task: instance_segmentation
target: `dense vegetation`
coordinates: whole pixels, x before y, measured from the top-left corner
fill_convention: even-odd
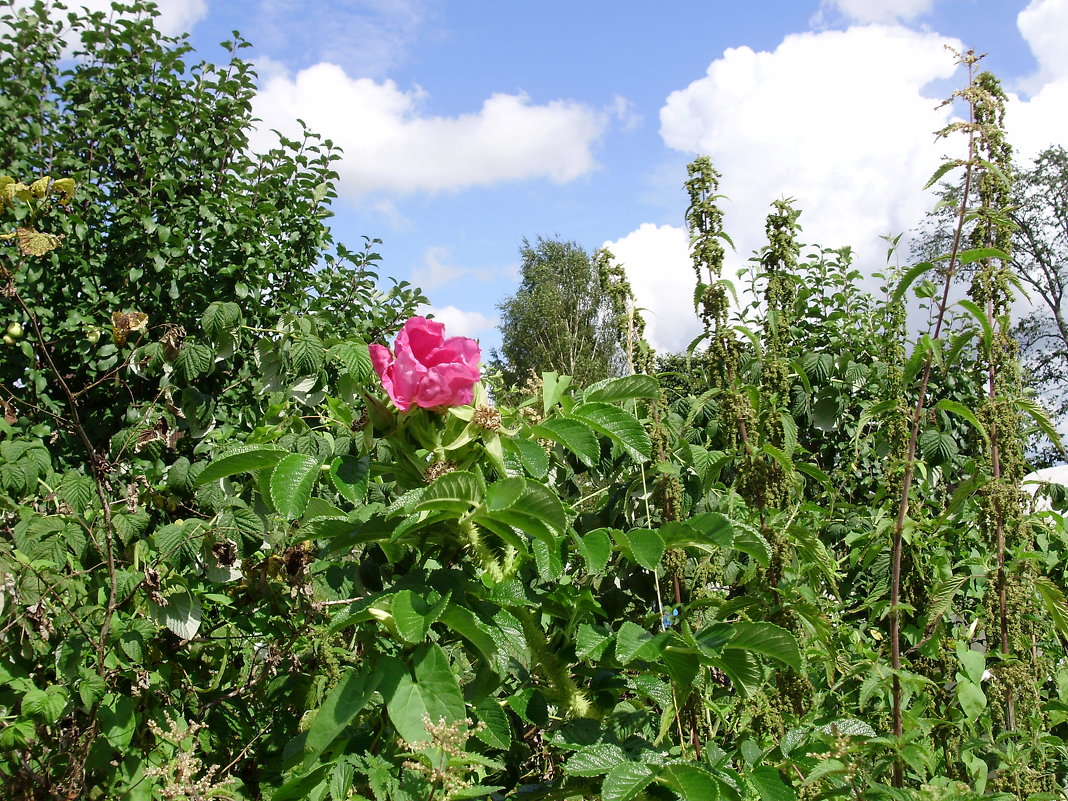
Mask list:
[[[978,74],[961,93],[973,116],[948,130],[963,155],[936,171],[932,184],[958,168],[963,186],[946,250],[905,270],[885,270],[883,293],[862,292],[848,250],[802,250],[798,210],[783,200],[771,205],[767,243],[747,272],[758,300],[737,316],[725,276],[719,175],[706,158],[692,163],[686,191],[703,346],[654,376],[626,283],[602,261],[613,301],[591,319],[613,331],[613,376],[589,384],[546,370],[527,388],[480,382],[475,346],[412,314],[424,298],[407,285],[380,289],[374,253],[336,245],[324,223],[335,182],[330,145],[309,135],[258,158],[246,150],[253,76],[233,43],[228,66],[184,66],[187,45],[156,33],[148,6],[134,5],[135,17],[72,17],[84,51],[77,61],[61,60],[62,40],[43,7],[0,17],[0,165],[0,313],[7,322],[0,403],[0,778],[13,799],[352,799],[406,801],[487,796],[541,799],[1058,799],[1068,786],[1068,608],[1064,595],[1068,534],[1060,516],[1033,513],[1019,486],[1028,431],[1057,435],[1023,384],[1009,317],[1012,287],[1011,154],[1001,135],[1002,92],[991,75]],[[969,267],[970,297],[949,304],[947,288]],[[931,325],[906,321],[904,298],[918,296]]]

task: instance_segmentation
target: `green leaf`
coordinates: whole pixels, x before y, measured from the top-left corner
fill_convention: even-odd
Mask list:
[[[752,769],[746,777],[756,791],[756,797],[764,801],[795,801],[797,796],[794,790],[785,783],[778,769],[768,766],[759,766]]]
[[[311,495],[311,491],[320,473],[318,460],[311,456],[293,453],[282,458],[275,467],[271,475],[269,489],[272,503],[279,513],[291,519],[300,518],[304,513]]]
[[[642,567],[649,570],[656,570],[665,551],[665,543],[659,532],[646,529],[634,529],[624,534],[623,538],[633,560]]]
[[[338,360],[345,368],[348,373],[360,384],[366,384],[374,374],[373,366],[370,358],[367,343],[358,342],[346,342],[333,346],[329,351],[329,356]]]
[[[751,697],[757,693],[763,682],[763,672],[758,661],[748,650],[724,650],[717,659],[709,659],[710,663],[721,669],[731,681],[733,688],[740,692],[744,697]]]
[[[981,247],[966,250],[960,253],[958,257],[959,263],[963,266],[975,263],[979,261],[991,259],[996,259],[1004,261],[1009,261],[1010,257],[1003,251],[996,248],[988,247]]]
[[[507,714],[495,698],[491,697],[485,699],[475,707],[475,719],[485,725],[475,731],[476,737],[492,748],[507,750],[511,745],[512,739],[511,725]]]
[[[381,680],[381,672],[370,668],[366,664],[359,667],[349,668],[339,682],[327,696],[313,718],[304,745],[304,766],[307,770],[320,754],[338,737],[370,700]]]
[[[637,658],[647,661],[655,661],[666,646],[667,638],[663,635],[655,635],[634,623],[630,621],[624,621],[616,635],[616,658],[621,664],[626,665]]]
[[[100,725],[100,732],[109,745],[119,752],[123,752],[128,748],[137,727],[137,718],[136,714],[137,700],[131,696],[125,695],[120,696],[108,695],[102,703],[98,711],[98,718]]]
[[[659,529],[666,549],[694,547],[712,554],[733,546],[734,540],[734,531],[730,520],[720,512],[696,514],[684,523],[673,521],[665,524]]]
[[[237,303],[232,302],[214,301],[208,305],[201,318],[201,322],[204,332],[214,343],[236,331],[239,327],[241,322],[241,310]]]
[[[602,785],[601,792],[601,801],[629,801],[634,798],[646,788],[656,776],[656,771],[651,767],[642,763],[628,761],[617,765],[609,771]]]
[[[195,636],[201,624],[202,609],[200,600],[192,595],[187,591],[180,591],[166,596],[166,606],[153,605],[155,609],[157,619],[177,636],[184,640],[189,640]]]
[[[215,459],[197,476],[194,486],[200,486],[234,474],[249,472],[276,465],[288,452],[281,448],[252,445],[242,445],[227,451]]]
[[[49,725],[55,724],[60,718],[69,700],[67,692],[64,688],[58,685],[53,685],[44,690],[34,688],[28,691],[22,698],[21,707],[22,714],[39,718]]]
[[[532,429],[532,435],[539,439],[549,439],[562,445],[569,450],[584,464],[590,467],[594,466],[600,457],[600,447],[595,433],[586,423],[578,420],[558,417],[549,419]]]
[[[891,307],[901,303],[905,293],[914,281],[918,278],[934,268],[934,264],[930,262],[922,262],[915,265],[908,270],[898,283],[889,302]]]
[[[299,375],[312,375],[318,373],[325,360],[325,352],[323,343],[319,338],[313,335],[308,334],[295,337],[289,349],[289,356],[295,373]]]
[[[616,402],[624,400],[658,398],[660,391],[660,385],[655,377],[641,374],[606,379],[591,385],[584,391],[583,398],[585,402]]]
[[[718,787],[711,773],[700,765],[690,764],[676,764],[667,766],[661,781],[667,778],[667,784],[686,801],[718,801],[719,797]]]
[[[613,634],[600,625],[594,626],[587,623],[581,623],[578,628],[575,645],[576,657],[581,660],[598,660],[611,641]]]
[[[589,572],[594,574],[603,572],[607,566],[612,552],[612,540],[609,534],[609,529],[600,528],[589,532],[578,540],[580,552],[585,560]]]
[[[966,718],[973,721],[978,719],[987,705],[987,698],[979,685],[966,678],[960,677],[956,687],[957,699]]]
[[[391,610],[399,632],[405,641],[412,643],[419,643],[425,640],[432,624],[437,621],[448,603],[449,595],[444,596],[432,604],[426,596],[421,596],[409,590],[400,590],[393,596]]]
[[[803,670],[802,658],[796,637],[789,631],[771,623],[741,621],[731,625],[732,637],[725,645],[724,649],[738,649],[761,654],[779,660],[799,672]]]
[[[413,510],[417,512],[436,510],[448,511],[460,516],[468,513],[481,504],[483,492],[483,482],[472,473],[464,471],[453,471],[435,480],[424,492]]]
[[[571,417],[581,420],[594,430],[611,439],[639,462],[647,461],[651,456],[651,441],[640,421],[628,412],[606,403],[594,402],[583,404],[574,408],[571,413]]]
[[[517,453],[525,471],[533,477],[541,479],[545,478],[548,472],[549,464],[548,454],[540,444],[532,440],[522,439],[505,439],[504,442]]]
[[[385,699],[388,715],[401,737],[410,744],[429,739],[424,723],[424,715],[436,724],[442,717],[448,722],[463,721],[467,714],[461,690],[456,677],[442,648],[435,643],[417,647],[413,657],[414,679],[406,673],[402,675],[396,685]]]
[[[771,553],[769,544],[762,534],[754,528],[746,524],[735,523],[733,547],[737,550],[750,556],[766,569],[770,563]]]
[[[480,654],[487,664],[492,664],[497,654],[498,646],[491,627],[483,622],[468,609],[454,603],[449,605],[440,618],[441,623],[468,641]]]
[[[554,547],[567,528],[567,516],[559,499],[551,490],[537,482],[518,477],[513,477],[496,482],[487,488],[485,506],[474,517],[475,522],[484,525],[490,522],[501,523],[528,534]]]
[[[361,504],[365,499],[369,485],[370,461],[368,456],[357,458],[350,455],[345,455],[335,458],[330,467],[330,477],[339,494],[354,504]]]
[[[1048,578],[1042,575],[1033,580],[1043,607],[1057,631],[1062,638],[1068,639],[1068,603],[1063,592]]]
[[[613,768],[627,761],[627,757],[621,748],[617,745],[609,743],[600,743],[585,747],[572,755],[564,765],[564,774],[571,776],[590,777],[606,774]]]
[[[214,363],[214,356],[211,348],[202,343],[194,341],[185,341],[174,363],[174,373],[178,382],[185,384],[192,383],[197,377],[210,371]]]
[[[971,424],[978,434],[979,433],[987,447],[989,447],[989,439],[985,428],[980,422],[976,415],[967,407],[963,404],[949,399],[943,399],[935,404],[935,408],[946,411],[961,417]]]

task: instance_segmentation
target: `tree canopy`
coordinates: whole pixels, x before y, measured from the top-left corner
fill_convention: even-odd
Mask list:
[[[502,344],[495,357],[508,384],[520,383],[546,370],[572,376],[579,382],[593,382],[622,372],[625,362],[625,342],[621,340],[620,316],[625,314],[629,291],[618,268],[614,268],[611,254],[603,250],[590,254],[576,242],[538,237],[533,244],[525,238],[520,249],[522,277],[518,291],[500,303]]]

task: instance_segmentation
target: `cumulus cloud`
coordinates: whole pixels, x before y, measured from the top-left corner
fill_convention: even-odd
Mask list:
[[[724,202],[727,229],[739,250],[732,257],[735,268],[764,243],[764,221],[772,200],[792,196],[802,210],[803,241],[833,247],[851,244],[859,253],[860,267],[882,266],[886,249],[879,237],[909,230],[921,219],[932,200],[920,190],[945,154],[962,155],[963,142],[935,140],[932,132],[946,125],[951,111],[923,92],[928,82],[953,76],[956,68],[944,37],[893,26],[875,25],[787,36],[774,52],[755,52],[746,46],[728,50],[708,67],[707,75],[669,96],[660,113],[662,138],[668,146],[684,152],[708,154],[724,175],[721,191],[730,199]]]
[[[637,306],[641,308],[647,323],[646,338],[656,350],[664,352],[681,352],[703,329],[693,309],[691,301],[696,280],[689,256],[689,239],[687,231],[682,228],[666,225],[661,226],[645,223],[636,230],[617,240],[604,243],[604,247],[610,250],[625,270],[635,295]]]
[[[448,247],[440,246],[432,246],[426,249],[423,265],[412,270],[411,277],[412,283],[426,291],[436,289],[457,279],[467,274],[468,270],[456,266],[451,263],[451,252]]]
[[[1028,43],[1038,63],[1038,72],[1018,82],[1021,89],[1031,96],[1026,100],[1012,93],[1006,114],[1006,123],[1010,139],[1020,160],[1032,159],[1039,152],[1053,144],[1068,145],[1068,48],[1064,48],[1064,32],[1068,30],[1068,0],[1034,0],[1018,15],[1017,22],[1021,34]]]
[[[262,121],[255,146],[266,147],[272,143],[271,128],[293,136],[298,118],[345,150],[344,159],[337,164],[344,190],[358,197],[378,192],[397,193],[452,190],[504,181],[543,178],[564,184],[596,168],[593,150],[606,125],[606,115],[580,103],[558,100],[536,105],[526,94],[492,94],[478,111],[451,117],[423,115],[421,108],[424,95],[419,89],[404,91],[393,82],[351,77],[339,65],[323,62],[292,75],[276,65],[260,66],[261,86],[253,108]]]
[[[430,306],[424,306],[420,308],[419,313],[425,315],[433,315],[434,319],[444,324],[446,331],[446,336],[463,336],[477,339],[483,334],[491,331],[496,328],[499,320],[487,316],[477,311],[468,311],[462,310],[452,305],[442,307]]]
[[[823,0],[815,22],[821,22],[831,13],[837,12],[853,22],[864,23],[886,23],[912,20],[930,12],[934,4],[934,0]]]

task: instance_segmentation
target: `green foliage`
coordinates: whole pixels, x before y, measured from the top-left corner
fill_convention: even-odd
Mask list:
[[[613,265],[611,255],[601,250],[591,256],[578,243],[539,238],[533,244],[525,239],[520,249],[522,277],[517,294],[500,302],[502,345],[493,358],[502,371],[505,384],[511,386],[536,378],[543,372],[553,371],[570,376],[581,384],[591,383],[622,372],[629,361],[633,370],[633,353],[641,333],[633,330],[632,297],[623,272]]]
[[[1068,527],[1058,518],[1030,515],[991,452],[1033,402],[1001,392],[1013,376],[1002,323],[970,300],[955,317],[937,298],[929,265],[887,274],[879,297],[861,292],[848,250],[799,249],[796,209],[779,201],[768,220],[769,244],[751,264],[754,304],[730,327],[720,313],[718,177],[706,159],[695,163],[688,186],[700,299],[710,300],[709,350],[670,360],[673,376],[625,375],[589,383],[546,370],[529,392],[477,386],[471,406],[401,413],[389,406],[368,362],[367,341],[388,337],[422,297],[406,287],[378,293],[367,259],[348,269],[321,222],[333,181],[328,162],[303,161],[286,142],[275,157],[302,190],[280,187],[267,226],[227,218],[253,253],[283,260],[238,271],[252,305],[229,280],[201,281],[191,265],[226,266],[195,246],[177,195],[153,211],[169,233],[123,221],[176,163],[137,173],[152,149],[126,151],[97,132],[126,177],[101,192],[82,162],[69,163],[77,182],[39,179],[24,160],[1,182],[3,311],[20,322],[5,335],[19,342],[0,425],[0,774],[13,798],[417,799],[499,797],[635,799],[947,799],[1059,797],[1067,780],[1068,671],[1056,659],[1067,631]],[[47,90],[48,124],[65,133],[65,83],[143,91],[117,49],[134,48],[154,66],[143,90],[168,86],[173,105],[243,95],[240,61],[225,82],[207,65],[193,84],[168,73],[185,51],[138,21],[74,18],[94,55]],[[160,294],[120,272],[122,248],[167,248],[178,236],[182,251],[166,255]],[[57,50],[40,9],[8,22],[7,48]],[[906,344],[901,298],[911,292],[946,322]],[[958,257],[988,269],[1006,244],[984,241]],[[621,305],[592,315],[619,347]],[[225,186],[231,169],[207,160],[198,173]],[[54,279],[60,269],[89,286],[79,295]],[[113,249],[113,262],[82,247],[88,240]],[[0,70],[33,72],[33,64],[0,60]],[[16,160],[40,156],[24,134]],[[232,186],[227,215],[246,201]],[[90,342],[81,326],[113,330]],[[227,165],[253,159],[238,146]]]

